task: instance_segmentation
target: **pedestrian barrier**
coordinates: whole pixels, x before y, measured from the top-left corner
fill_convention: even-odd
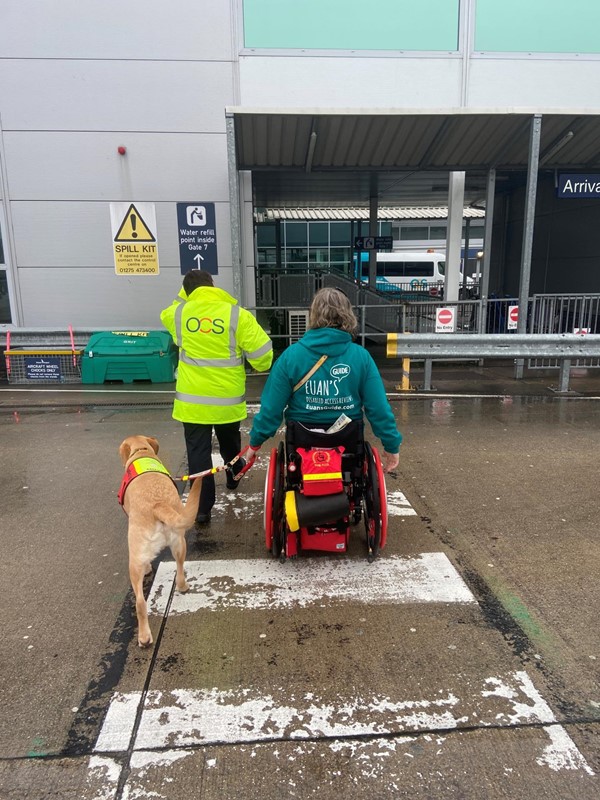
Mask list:
[[[458,334],[420,334],[408,335],[401,333],[392,333],[387,335],[387,358],[419,359],[425,361],[425,374],[424,391],[431,391],[431,374],[433,360],[477,360],[485,358],[508,359],[548,358],[556,360],[560,366],[560,372],[558,392],[565,393],[569,391],[569,374],[572,362],[582,358],[600,358],[600,334],[476,334],[469,336]]]
[[[10,349],[4,351],[7,378],[10,384],[54,384],[81,383],[81,350],[43,349]]]

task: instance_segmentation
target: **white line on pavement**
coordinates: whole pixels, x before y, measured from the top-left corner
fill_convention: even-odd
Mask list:
[[[367,697],[321,695],[312,691],[296,694],[287,687],[272,689],[268,695],[259,695],[254,687],[223,691],[216,689],[177,689],[167,692],[154,690],[147,693],[134,748],[138,751],[188,747],[221,743],[238,744],[278,739],[293,740],[345,737],[455,729],[474,726],[478,728],[541,724],[550,741],[535,761],[556,771],[563,769],[592,771],[564,728],[557,724],[553,713],[524,670],[500,676],[487,677],[464,697],[458,697],[456,689],[432,690],[427,696],[410,699],[395,699],[370,692]],[[116,694],[113,698],[95,749],[96,753],[122,752],[128,748],[141,693],[137,692],[129,695]]]
[[[444,553],[423,553],[413,557],[389,556],[368,565],[364,559],[356,560],[341,558],[303,558],[282,564],[273,558],[186,562],[186,574],[190,589],[186,594],[174,593],[170,609],[171,614],[193,613],[200,610],[219,610],[229,608],[259,609],[264,608],[304,607],[326,603],[333,605],[350,602],[364,604],[437,603],[476,603],[475,598]],[[148,601],[149,613],[163,614],[174,576],[174,562],[162,562],[158,568]],[[369,580],[364,580],[367,569]]]

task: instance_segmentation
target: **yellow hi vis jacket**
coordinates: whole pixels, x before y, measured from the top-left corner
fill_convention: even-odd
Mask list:
[[[188,297],[182,287],[176,300],[161,312],[160,319],[179,348],[179,362],[172,418],[184,422],[206,424],[220,424],[239,421],[246,418],[245,388],[246,378],[244,363],[244,356],[255,370],[264,371],[270,368],[273,356],[272,342],[251,313],[237,304],[237,300],[223,290],[215,287],[198,287]]]

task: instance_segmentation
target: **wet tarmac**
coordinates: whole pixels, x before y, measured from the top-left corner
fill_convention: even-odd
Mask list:
[[[210,526],[188,534],[188,595],[172,592],[172,560],[165,551],[147,585],[155,647],[140,651],[127,571],[126,518],[115,499],[122,472],[117,447],[126,435],[142,432],[159,438],[163,460],[173,474],[185,471],[182,427],[170,417],[172,386],[143,384],[61,389],[0,386],[2,561],[0,571],[5,643],[0,658],[0,796],[1,800],[161,798],[389,798],[595,798],[599,797],[600,645],[598,591],[597,471],[600,448],[600,383],[594,372],[572,376],[570,396],[556,395],[556,373],[513,381],[510,367],[481,370],[476,366],[434,369],[434,394],[397,393],[394,366],[383,371],[404,440],[398,472],[388,478],[389,528],[387,546],[373,565],[367,563],[363,528],[355,528],[347,556],[306,555],[281,565],[266,552],[263,527],[263,490],[269,446],[234,494],[217,475],[218,499]],[[263,379],[249,379],[249,396],[257,401]]]

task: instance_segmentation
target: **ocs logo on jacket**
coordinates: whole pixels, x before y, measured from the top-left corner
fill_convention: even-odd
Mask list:
[[[179,362],[173,413],[173,418],[183,423],[190,475],[212,468],[212,435],[213,429],[225,464],[241,451],[240,421],[247,417],[245,397],[246,376],[244,358],[258,371],[269,370],[273,357],[272,342],[251,313],[238,305],[238,301],[225,291],[214,286],[212,274],[201,270],[192,270],[185,275],[182,288],[174,302],[160,313],[161,321],[179,348]],[[209,523],[215,499],[215,476],[206,476],[203,481],[197,520],[200,525]],[[235,490],[238,484],[228,470],[227,489]],[[235,475],[245,464],[241,458],[234,467]]]

